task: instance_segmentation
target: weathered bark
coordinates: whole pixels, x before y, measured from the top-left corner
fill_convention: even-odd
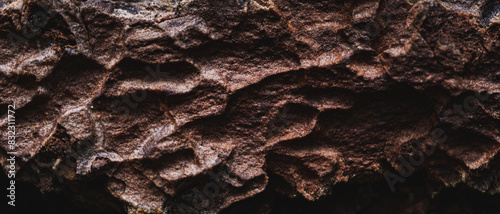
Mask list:
[[[0,82],[1,144],[0,161],[7,170],[9,152],[14,151],[20,171],[16,179],[33,183],[43,192],[59,191],[65,185],[78,186],[98,177],[106,183],[103,189],[122,202],[127,213],[216,213],[234,203],[271,188],[291,197],[299,196],[312,201],[330,195],[340,183],[384,182],[389,190],[395,190],[416,172],[426,173],[425,179],[446,186],[460,184],[485,193],[498,194],[500,190],[500,6],[499,0],[451,0],[435,1],[380,0],[326,1],[285,0],[213,0],[117,1],[90,0],[84,1],[39,0],[5,1],[0,2]],[[16,129],[16,146],[12,150],[7,143],[8,105],[15,105]],[[277,179],[276,185],[268,185],[271,179]]]

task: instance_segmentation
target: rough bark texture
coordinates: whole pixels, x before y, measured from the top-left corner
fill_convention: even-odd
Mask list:
[[[15,104],[18,179],[32,183],[43,192],[96,190],[80,200],[97,207],[116,203],[113,197],[122,203],[127,213],[216,213],[236,202],[273,189],[290,197],[301,197],[313,201],[332,194],[339,185],[381,181],[385,191],[397,187],[412,177],[413,172],[424,173],[423,179],[448,187],[459,184],[484,193],[500,194],[500,0],[446,0],[440,1],[374,0],[167,0],[161,1],[35,0],[13,1],[3,0],[0,4],[0,83],[1,142],[0,163],[8,169],[7,105]],[[428,199],[415,204],[401,205],[400,213],[420,213],[433,208]],[[351,206],[364,206],[351,203],[334,205],[348,213],[360,212]],[[416,197],[428,197],[432,191],[421,190]],[[98,188],[91,181],[98,178],[104,184]],[[94,196],[102,193],[104,200]]]

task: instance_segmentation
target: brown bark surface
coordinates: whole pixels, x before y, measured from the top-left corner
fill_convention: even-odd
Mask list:
[[[445,212],[474,212],[472,202],[463,209],[458,208],[460,200],[434,198],[433,194],[451,195],[448,190],[457,185],[463,187],[465,196],[476,195],[497,202],[500,186],[500,0],[351,0],[166,0],[162,1],[48,0],[1,0],[0,5],[0,133],[0,162],[7,173],[9,152],[15,152],[18,170],[16,180],[32,183],[43,193],[60,192],[72,193],[90,191],[77,202],[96,207],[123,206],[126,213],[218,213],[226,207],[226,212],[241,213],[237,207],[273,200],[274,192],[324,206],[318,213],[384,213],[384,203],[398,203],[400,197],[416,197],[394,208],[394,213],[445,213],[440,207],[452,207]],[[376,206],[354,200],[326,205],[319,198],[337,198],[336,189],[347,194],[352,190],[381,203]],[[12,149],[8,143],[8,105],[15,105],[16,143]],[[432,186],[407,184],[416,176]],[[482,213],[499,212],[490,202]],[[229,206],[255,195],[259,197]],[[92,185],[97,178],[103,185]],[[376,197],[385,197],[383,203]]]

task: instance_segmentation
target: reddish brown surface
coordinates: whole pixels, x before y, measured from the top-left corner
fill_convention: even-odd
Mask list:
[[[447,186],[461,185],[485,193],[498,194],[500,190],[500,48],[500,5],[497,0],[417,1],[395,0],[317,1],[295,0],[196,0],[148,2],[99,1],[40,1],[3,1],[0,5],[0,114],[7,113],[7,105],[15,104],[18,164],[21,169],[19,179],[31,182],[44,192],[61,190],[61,184],[75,184],[99,177],[110,194],[124,204],[127,212],[215,213],[236,202],[266,191],[276,190],[290,197],[298,196],[314,201],[332,194],[335,186],[384,180],[390,175],[399,176],[396,186],[410,178],[413,170],[425,173],[425,180]],[[3,116],[0,130],[2,135],[0,161],[6,167],[7,117]],[[432,203],[426,201],[415,212],[432,209]],[[422,154],[423,161],[417,161],[416,154]],[[11,40],[15,34],[24,41]],[[275,185],[269,185],[273,178],[278,180]],[[413,212],[408,204],[404,212]]]

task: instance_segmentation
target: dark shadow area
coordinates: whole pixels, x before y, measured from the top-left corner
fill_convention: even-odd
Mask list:
[[[353,182],[349,184],[341,183],[334,186],[332,195],[322,198],[315,202],[308,201],[301,196],[291,199],[274,190],[283,188],[283,180],[275,175],[269,174],[270,182],[267,189],[253,197],[236,203],[223,210],[221,214],[288,214],[333,213],[395,213],[424,213],[437,214],[448,213],[452,214],[463,213],[497,213],[500,209],[500,195],[491,195],[472,190],[464,185],[460,184],[455,187],[446,188],[441,185],[427,180],[425,173],[418,173],[408,178],[404,183],[396,185],[396,192],[391,192],[385,180],[361,183]],[[96,213],[117,214],[125,213],[117,200],[110,203],[101,203],[105,201],[93,195],[95,190],[105,190],[102,180],[94,180],[83,184],[90,187],[86,193],[77,192],[83,188],[65,187],[61,191],[43,194],[33,185],[25,182],[16,182],[16,207],[7,206],[7,197],[2,196],[2,203],[0,207],[1,214],[9,214],[40,213],[61,214],[73,213],[78,214]],[[6,188],[9,181],[5,173],[1,173],[0,180],[5,194],[7,194]]]
[[[7,198],[8,191],[7,190],[10,180],[4,172],[0,172],[0,180],[2,192],[0,211],[1,214],[24,214],[33,213],[56,214],[66,214],[70,213],[75,214],[121,214],[125,213],[119,201],[111,197],[107,192],[102,179],[98,179],[78,184],[70,184],[62,187],[60,192],[53,192],[42,194],[36,186],[26,182],[16,181],[15,208],[7,204],[10,199]]]
[[[464,185],[446,188],[438,184],[429,181],[423,172],[410,177],[403,183],[396,184],[396,192],[391,192],[385,180],[374,182],[358,183],[354,182],[349,184],[341,183],[334,186],[332,194],[315,202],[308,201],[300,195],[295,198],[291,199],[273,190],[279,188],[281,180],[270,174],[270,183],[265,191],[251,198],[236,203],[223,210],[221,214],[309,214],[313,213],[324,214],[338,213],[342,214],[359,213],[389,214],[418,213],[440,214],[445,213],[455,214],[460,213],[498,213],[500,209],[500,195],[491,195],[472,190]]]

